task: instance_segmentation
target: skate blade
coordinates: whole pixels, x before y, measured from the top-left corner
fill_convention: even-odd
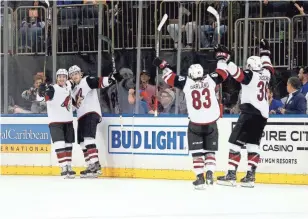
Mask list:
[[[80,175],[80,178],[97,178],[99,177],[95,174],[91,173],[90,174],[84,175]]]
[[[254,188],[254,182],[251,182],[247,183],[241,183],[241,187],[248,188]]]
[[[195,190],[205,190],[206,189],[205,184],[202,184],[194,186]]]
[[[68,175],[67,178],[70,179],[74,179],[75,177],[75,175]]]
[[[234,180],[227,181],[223,181],[217,180],[216,184],[226,186],[234,187],[238,186],[236,185],[236,181]]]

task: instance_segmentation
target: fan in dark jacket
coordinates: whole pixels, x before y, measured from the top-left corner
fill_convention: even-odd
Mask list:
[[[306,114],[307,106],[307,104],[305,96],[300,92],[301,84],[300,80],[296,77],[292,77],[288,79],[287,85],[287,89],[288,93],[289,93],[288,98],[283,108],[279,108],[278,110],[279,110],[281,114]]]

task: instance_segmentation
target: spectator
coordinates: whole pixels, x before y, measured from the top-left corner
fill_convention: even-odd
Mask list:
[[[180,18],[178,16],[178,3],[173,4],[174,8],[171,9],[167,12],[172,12],[175,14],[168,17],[170,17],[169,21],[169,25],[167,25],[167,30],[174,42],[174,48],[178,48],[178,36],[183,32],[187,33],[186,34],[187,44],[186,48],[192,48],[193,39],[193,35],[196,31],[196,21],[194,21],[195,17],[194,18],[195,14],[193,10],[194,9],[196,8],[196,2],[194,1],[184,2],[188,4],[187,6],[190,10],[184,7],[182,7],[182,17]],[[178,24],[179,21],[178,19],[182,19],[182,25],[180,28]],[[187,22],[185,25],[185,21]]]
[[[267,93],[269,105],[269,110],[270,114],[274,114],[279,113],[279,114],[281,113],[277,110],[282,107],[283,107],[283,102],[282,104],[281,100],[274,99],[273,95],[273,91],[272,89],[268,89],[268,93]]]
[[[139,110],[139,114],[147,114],[149,110],[148,105],[144,99],[146,97],[146,93],[144,91],[140,91],[139,93],[140,95]],[[128,100],[129,104],[134,105],[136,101],[135,90],[136,89],[129,89],[128,98]],[[135,111],[131,112],[134,113],[134,112]]]
[[[299,79],[300,80],[302,84],[301,92],[305,97],[308,93],[308,67],[304,67],[300,68],[298,75]]]
[[[160,114],[175,114],[175,108],[176,110],[175,101],[175,92],[173,90],[166,88],[168,89],[163,90],[160,94],[160,102],[162,106],[162,108],[160,112]]]
[[[141,82],[140,87],[141,90],[146,92],[147,95],[144,98],[144,99],[147,103],[150,110],[149,114],[150,113],[153,114],[156,108],[155,100],[156,98],[156,91],[155,86],[149,84],[150,76],[149,72],[147,70],[143,70],[140,75],[140,78]]]
[[[20,110],[16,111],[15,109],[15,113],[47,113],[46,104],[47,103],[43,102],[36,101],[37,93],[39,87],[42,82],[43,84],[44,79],[43,77],[39,75],[35,75],[34,78],[34,85],[29,90],[25,90],[22,94],[22,98],[28,101],[32,102],[31,109],[31,111],[25,110],[20,108]]]
[[[44,37],[45,19],[44,20],[45,15],[44,10],[40,8],[36,8],[30,9],[26,8],[21,11],[24,13],[18,13],[17,17],[18,16],[21,16],[18,21],[19,22],[21,21],[21,25],[19,31],[20,35],[19,42],[19,49],[28,51],[33,52],[38,52],[43,49],[42,44]],[[39,1],[34,1],[33,4],[34,7],[41,6],[47,7],[47,4],[42,3]]]
[[[211,14],[209,21],[205,21],[206,23],[210,23],[205,25],[200,26],[200,42],[202,47],[205,48],[211,47],[217,44],[218,40],[218,28],[219,28],[220,32],[220,37],[227,32],[227,27],[226,23],[227,21],[226,16],[224,12],[228,12],[227,11],[228,2],[220,0],[213,3],[212,6],[217,10],[220,15],[221,20],[220,27],[218,27],[217,28],[217,23],[214,17]],[[213,33],[213,38],[211,39],[210,37]]]
[[[306,99],[302,93],[300,93],[301,82],[300,81],[297,77],[292,77],[288,79],[287,86],[287,90],[289,94],[286,103],[283,108],[279,108],[278,111],[280,111],[281,114],[306,114],[307,107],[306,100]]]
[[[306,97],[307,105],[307,112],[306,112],[308,115],[308,67],[304,67],[306,68],[301,68],[299,71],[299,72],[298,76],[302,84],[301,93]]]

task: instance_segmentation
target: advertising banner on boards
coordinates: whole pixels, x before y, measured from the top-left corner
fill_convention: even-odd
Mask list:
[[[0,134],[1,140],[1,153],[26,153],[35,154],[50,153],[51,147],[51,142],[48,125],[46,124],[1,124],[1,130]]]

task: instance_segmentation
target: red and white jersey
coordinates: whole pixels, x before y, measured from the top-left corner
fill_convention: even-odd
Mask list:
[[[198,124],[206,124],[211,123],[219,118],[220,114],[220,110],[218,101],[216,97],[216,91],[215,93],[216,84],[214,80],[208,75],[203,78],[203,79],[199,81],[195,81],[187,77],[185,85],[183,91],[185,94],[188,113],[191,122]]]
[[[188,77],[179,76],[174,73],[168,68],[164,69],[164,73],[163,78],[167,84],[178,88],[182,90],[185,94],[186,104],[187,104],[188,116],[191,122],[198,125],[204,125],[212,123],[219,119],[220,115],[220,109],[215,90],[216,85],[221,83],[228,77],[228,73],[225,70],[227,66],[226,63],[219,63],[215,72],[207,75],[201,80],[195,81]]]
[[[73,120],[72,102],[71,93],[71,87],[70,83],[67,83],[67,85],[62,87],[57,84],[51,85],[48,86],[46,90],[45,97],[46,98],[37,97],[38,100],[41,101],[45,99],[47,106],[47,111],[49,122],[50,123],[65,123],[72,122]]]
[[[270,83],[271,75],[274,71],[268,56],[262,56],[261,59],[263,66],[262,70],[258,71],[254,71],[246,70],[244,71],[237,66],[231,61],[228,65],[228,70],[233,77],[239,82],[241,83],[242,91],[241,99],[241,103],[240,107],[241,111],[250,114],[261,114],[265,118],[269,118],[269,105],[267,95],[267,91]]]
[[[84,76],[86,77],[82,78],[79,84],[75,84],[72,89],[72,97],[75,103],[79,100],[82,102],[78,108],[76,106],[77,116],[78,119],[84,115],[88,113],[96,113],[101,116],[101,109],[97,92],[96,88],[103,88],[109,86],[108,79],[108,77],[98,77]]]

